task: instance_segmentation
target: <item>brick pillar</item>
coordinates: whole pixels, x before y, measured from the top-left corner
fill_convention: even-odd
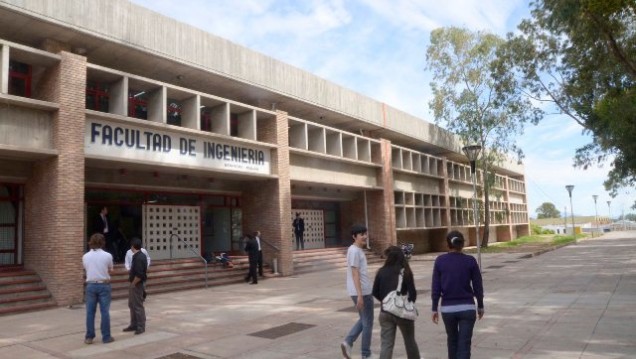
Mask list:
[[[378,179],[378,184],[382,187],[382,191],[367,191],[367,207],[369,222],[369,232],[370,244],[374,252],[380,253],[389,246],[397,243],[396,225],[394,201],[393,172],[392,165],[391,142],[381,138],[380,149],[380,155],[382,167],[378,171],[377,175]]]
[[[442,163],[442,171],[443,181],[442,186],[445,205],[445,212],[443,215],[443,221],[442,225],[446,227],[449,232],[452,226],[451,219],[450,191],[450,185],[447,162],[447,158],[443,158]]]
[[[278,263],[278,270],[281,275],[287,276],[293,274],[293,264],[291,234],[292,227],[291,210],[291,202],[290,165],[288,139],[288,116],[286,112],[278,111],[275,121],[262,122],[258,128],[260,141],[278,144],[278,148],[271,151],[271,165],[272,173],[276,174],[279,178],[253,182],[244,192],[242,200],[243,226],[244,233],[257,230],[261,231],[263,238],[278,248],[278,252],[264,244],[264,260],[270,262],[276,256]]]
[[[25,223],[24,260],[25,266],[36,271],[43,279],[58,305],[67,305],[81,302],[83,297],[83,269],[81,260],[84,250],[84,151],[86,58],[66,52],[61,52],[61,61],[57,66],[50,68],[44,76],[40,88],[40,96],[45,100],[58,103],[60,107],[52,119],[52,134],[54,147],[58,152],[58,157],[42,160],[34,164],[33,172],[25,187]]]

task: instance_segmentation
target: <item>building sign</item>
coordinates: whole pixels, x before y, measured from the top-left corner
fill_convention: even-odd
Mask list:
[[[110,157],[118,159],[129,159],[151,163],[168,164],[262,174],[270,174],[270,153],[269,149],[251,145],[237,144],[197,136],[176,134],[144,128],[93,120],[89,120],[86,127],[85,142],[85,154],[92,155]]]

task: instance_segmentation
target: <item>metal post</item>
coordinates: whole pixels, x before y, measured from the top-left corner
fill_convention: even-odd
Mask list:
[[[477,205],[476,178],[476,174],[473,170],[472,176],[473,188],[474,191],[473,196],[473,208],[474,222],[476,234],[477,244],[477,253],[478,265],[481,271],[481,243],[479,232],[478,218]]]
[[[597,204],[597,201],[598,195],[593,195],[592,198],[593,196],[595,207],[595,231],[598,232],[599,232],[598,218]],[[597,235],[601,235],[599,234],[597,233]]]
[[[469,161],[470,165],[473,184],[473,211],[475,230],[477,245],[477,255],[478,265],[481,271],[481,243],[479,231],[477,204],[476,177],[476,161],[482,149],[481,145],[470,145],[462,148],[463,152],[467,157]]]
[[[571,206],[570,206],[572,223],[573,230],[572,228],[573,233],[573,237],[576,239],[575,227],[574,220],[574,215],[572,199],[572,191],[574,187],[574,185],[566,185],[566,188],[569,194],[570,202]]]

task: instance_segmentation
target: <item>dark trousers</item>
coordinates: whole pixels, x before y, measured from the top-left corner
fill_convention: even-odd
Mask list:
[[[130,327],[136,330],[145,331],[146,318],[145,314],[145,310],[143,302],[144,300],[143,298],[144,286],[142,282],[141,282],[136,285],[129,287],[129,293],[128,304],[130,311]]]
[[[381,348],[380,359],[390,359],[392,358],[396,335],[396,329],[399,328],[403,338],[408,359],[420,359],[420,354],[419,349],[415,339],[414,326],[415,321],[400,318],[389,313],[380,311],[379,320],[381,328]]]
[[[257,260],[251,260],[250,258],[249,263],[249,270],[247,276],[246,275],[245,281],[249,281],[251,279],[252,284],[253,283],[257,283],[258,282],[257,271]]]
[[[303,237],[304,233],[302,232],[297,232],[295,233],[296,241],[296,246],[297,250],[303,249],[304,251],[304,239]]]
[[[451,313],[442,313],[442,317],[445,327],[447,335],[448,359],[469,359],[471,356],[471,345],[473,330],[476,320],[476,310],[468,310],[464,311]]]
[[[258,270],[258,274],[261,276],[263,276],[263,256],[262,251],[259,251],[258,254],[257,264]]]

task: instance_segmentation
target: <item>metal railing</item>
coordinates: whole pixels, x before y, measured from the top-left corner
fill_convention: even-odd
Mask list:
[[[182,242],[185,246],[193,252],[196,256],[202,260],[205,266],[205,288],[208,288],[208,261],[204,258],[188,243],[182,240],[177,234],[173,233],[172,232],[169,239],[170,245],[170,256],[172,259],[172,241],[173,237],[176,237],[178,241]]]

